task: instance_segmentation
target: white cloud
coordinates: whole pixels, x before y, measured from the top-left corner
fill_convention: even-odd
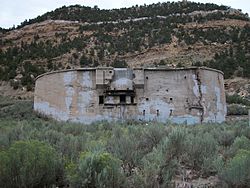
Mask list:
[[[8,28],[14,25],[18,25],[26,19],[34,18],[47,12],[55,9],[60,7],[64,5],[73,5],[78,4],[92,7],[96,5],[100,8],[109,9],[114,8],[127,7],[132,6],[137,4],[139,5],[155,3],[160,2],[166,2],[162,0],[102,0],[13,0],[15,1],[7,0],[1,0],[0,15],[0,27]],[[219,5],[223,4],[234,8],[241,9],[249,14],[250,14],[250,5],[249,1],[245,0],[200,0],[199,2],[203,3],[211,2]]]

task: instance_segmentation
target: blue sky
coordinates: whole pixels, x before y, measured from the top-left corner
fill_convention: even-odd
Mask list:
[[[165,2],[169,0],[164,1],[160,0],[0,0],[1,4],[0,9],[0,27],[4,28],[8,28],[14,25],[18,25],[26,19],[34,18],[47,12],[55,9],[60,7],[64,5],[73,5],[78,4],[92,7],[96,5],[100,8],[104,9],[108,9],[125,7],[129,7],[138,4],[138,5],[149,4],[160,2]],[[194,0],[196,2],[207,3],[207,2],[216,4],[221,5],[221,4],[229,6],[233,8],[242,9],[243,13],[247,13],[250,15],[250,0],[202,0],[198,1]]]

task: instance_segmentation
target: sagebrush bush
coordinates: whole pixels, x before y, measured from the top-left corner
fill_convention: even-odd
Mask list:
[[[249,107],[239,104],[231,104],[227,106],[227,115],[247,115],[248,113],[248,111]]]
[[[143,174],[144,174],[146,187],[150,188],[153,187],[169,187],[169,186],[174,175],[178,168],[178,162],[176,159],[172,159],[172,156],[171,151],[168,146],[172,145],[168,142],[170,142],[168,138],[167,138],[161,142],[158,146],[158,147],[153,149],[152,152],[151,152],[144,156],[142,160],[142,164]]]
[[[171,133],[168,136],[168,141],[166,147],[167,147],[166,149],[168,154],[171,155],[170,159],[175,158],[177,158],[178,159],[184,152],[186,145],[186,140],[187,132],[185,128],[183,127],[173,129]]]
[[[233,142],[235,138],[234,132],[233,131],[229,131],[225,130],[224,131],[220,131],[217,139],[218,139],[219,144],[225,147],[231,146],[231,145]]]
[[[8,119],[6,118],[12,119],[27,120],[27,119],[31,120],[36,118],[36,116],[34,112],[33,111],[33,101],[23,101],[19,100],[10,102],[10,101],[7,100],[7,101],[0,102],[0,106],[5,106],[1,108],[0,109],[0,120],[1,118]]]
[[[233,157],[239,150],[243,149],[244,150],[250,150],[250,140],[244,136],[240,136],[242,137],[237,137],[234,141],[234,142],[230,148],[230,153]]]
[[[104,151],[100,151],[88,152],[86,151],[81,154],[79,161],[73,168],[69,168],[68,171],[68,177],[70,184],[74,187],[83,187],[90,188],[94,187],[99,188],[108,187],[112,188],[121,187],[123,183],[124,180],[123,175],[121,169],[121,161],[113,156],[111,154]]]
[[[0,181],[1,187],[43,187],[47,186],[50,187],[56,184],[56,180],[59,175],[60,167],[60,159],[57,153],[52,147],[47,144],[41,142],[35,141],[18,141],[13,144],[8,150],[0,152]]]
[[[244,129],[243,135],[249,139],[250,139],[250,127],[248,127]]]
[[[222,157],[217,155],[214,155],[214,156],[206,158],[204,158],[201,166],[201,171],[203,175],[204,176],[208,176],[213,175],[221,171],[224,167],[224,162]]]
[[[126,136],[123,129],[121,128],[117,128],[113,130],[113,134],[112,138],[108,141],[108,145],[107,147],[108,151],[112,153],[117,157],[121,159],[124,163],[134,163],[136,152],[136,142],[132,141],[134,140],[133,138],[129,139],[127,134],[127,136]]]
[[[161,124],[157,125],[153,124],[149,124],[147,128],[148,129],[144,129],[143,134],[143,139],[141,145],[143,145],[147,146],[148,150],[148,152],[150,151],[159,144],[162,139],[169,133],[165,126]]]
[[[220,173],[220,177],[231,187],[249,187],[250,179],[250,151],[244,150],[239,150],[235,157],[234,157],[230,160],[229,161],[224,170]]]
[[[238,154],[242,149],[250,152],[250,145],[249,141],[250,129],[248,125],[248,121],[242,121],[228,122],[220,124],[206,124],[190,126],[178,125],[172,125],[171,123],[161,124],[153,122],[145,124],[132,121],[123,123],[111,123],[104,121],[95,123],[88,125],[64,122],[57,122],[48,118],[44,119],[32,113],[32,103],[28,101],[23,101],[27,106],[18,111],[22,106],[22,102],[8,99],[0,97],[0,171],[1,187],[15,187],[13,183],[10,186],[10,179],[13,174],[7,177],[6,174],[11,171],[9,158],[17,156],[17,153],[21,153],[20,149],[7,154],[14,145],[19,142],[30,143],[32,139],[49,147],[48,151],[42,150],[37,160],[44,158],[44,165],[46,160],[50,165],[47,170],[54,166],[47,157],[51,156],[47,152],[53,150],[56,158],[59,162],[59,170],[55,172],[55,176],[51,175],[51,184],[41,186],[43,187],[55,184],[55,180],[60,179],[60,186],[67,186],[67,182],[72,187],[86,187],[90,186],[101,187],[112,187],[111,182],[117,187],[139,188],[164,187],[171,187],[173,182],[181,176],[183,172],[188,170],[195,174],[195,178],[212,176],[220,174],[221,180],[226,180],[227,175],[232,173],[234,169],[239,169],[240,164],[248,164],[245,162],[231,162]],[[41,173],[38,168],[34,165],[34,169],[30,170],[23,165],[19,165],[18,170],[27,168],[29,172]],[[22,156],[26,155],[26,159],[30,157],[29,151],[23,149]],[[230,183],[230,177],[227,183],[232,187],[236,187],[236,183]],[[244,167],[241,173],[248,174],[248,168]],[[244,177],[242,182],[248,181],[245,175],[241,175],[240,181]],[[111,177],[112,172],[117,172],[113,179],[106,177]],[[27,173],[31,178],[26,183],[30,182],[34,176]],[[239,183],[237,187],[244,187],[245,184]],[[109,162],[114,165],[110,167]],[[37,148],[41,148],[38,143]],[[31,154],[34,149],[30,149]],[[14,162],[18,160],[10,160]]]
[[[207,133],[203,134],[196,135],[190,134],[187,136],[187,140],[185,148],[186,156],[187,163],[193,167],[193,168],[200,169],[204,166],[204,161],[207,160],[213,160],[217,154],[218,144],[214,137]]]
[[[238,95],[239,94],[229,95],[227,93],[226,98],[226,102],[229,104],[240,104],[248,106],[250,106],[250,101]]]

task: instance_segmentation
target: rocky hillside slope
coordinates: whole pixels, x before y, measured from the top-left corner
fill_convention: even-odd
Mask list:
[[[48,71],[81,67],[105,66],[124,67],[132,67],[163,66],[167,67],[196,66],[207,66],[222,70],[227,79],[237,77],[250,78],[250,18],[239,10],[213,4],[205,4],[189,2],[179,2],[177,3],[164,3],[109,10],[101,10],[97,7],[91,8],[78,5],[60,8],[31,20],[25,20],[18,28],[6,29],[0,29],[0,78],[2,85],[2,93],[6,93],[3,88],[7,89],[6,82],[10,83],[11,87],[19,91],[14,93],[24,93],[33,89],[34,80],[37,75]],[[246,96],[250,97],[250,90]]]

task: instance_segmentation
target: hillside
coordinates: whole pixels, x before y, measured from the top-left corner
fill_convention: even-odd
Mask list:
[[[78,5],[60,8],[28,21],[26,20],[16,28],[8,29],[0,29],[0,80],[10,82],[14,89],[29,91],[33,89],[35,77],[42,73],[53,70],[96,66],[133,67],[164,66],[168,67],[195,66],[206,66],[222,70],[225,74],[225,78],[241,77],[250,78],[250,21],[248,15],[226,6],[188,2],[168,3],[156,4],[109,10],[102,10],[97,7],[91,8]]]

